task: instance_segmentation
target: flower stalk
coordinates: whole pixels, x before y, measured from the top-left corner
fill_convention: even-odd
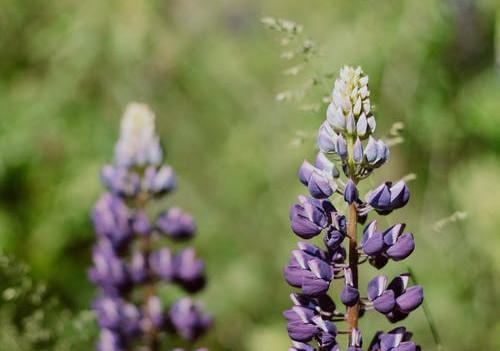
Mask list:
[[[409,190],[404,181],[386,182],[363,196],[359,194],[358,185],[388,160],[389,150],[386,144],[373,136],[377,124],[371,108],[368,78],[360,68],[343,67],[332,91],[331,102],[327,110],[327,117],[319,129],[317,143],[320,150],[313,165],[305,160],[299,170],[299,179],[307,188],[310,196],[299,196],[299,202],[293,205],[290,211],[291,229],[300,238],[308,240],[322,234],[325,248],[301,241],[284,270],[285,281],[301,291],[290,295],[294,306],[283,313],[288,322],[288,332],[293,344],[289,351],[340,351],[337,335],[348,334],[347,351],[362,351],[360,320],[368,311],[384,314],[390,323],[396,323],[404,319],[423,302],[423,291],[420,285],[409,286],[409,273],[403,273],[389,281],[386,275],[376,276],[365,285],[359,281],[360,264],[368,262],[377,269],[381,269],[391,261],[397,262],[405,259],[414,251],[413,233],[405,232],[405,223],[398,223],[384,230],[379,229],[376,218],[365,225],[370,214],[384,216],[406,205],[410,196]],[[403,326],[387,332],[379,332],[373,337],[368,351],[415,351],[420,349],[411,339],[411,334]],[[343,288],[339,297],[346,310],[345,314],[339,311],[329,292],[331,285],[343,280]],[[343,213],[331,202],[342,195],[347,210]],[[358,241],[357,224],[364,225],[362,236]],[[348,325],[340,331],[336,324],[344,321]]]
[[[116,144],[114,164],[102,167],[101,179],[107,190],[96,203],[92,215],[97,240],[93,252],[94,265],[89,272],[89,278],[98,287],[99,293],[93,305],[101,331],[96,351],[123,351],[127,350],[158,351],[164,348],[163,340],[175,334],[190,343],[196,340],[212,325],[212,318],[189,298],[182,298],[170,306],[163,306],[158,287],[165,284],[176,284],[189,293],[196,293],[205,286],[204,263],[196,258],[193,248],[187,248],[176,253],[165,243],[166,239],[177,241],[187,241],[195,235],[196,227],[191,216],[175,206],[154,216],[148,215],[150,204],[163,198],[176,187],[176,178],[171,167],[163,164],[163,151],[155,132],[154,115],[145,105],[133,103],[127,107],[122,121],[120,138]]]
[[[347,233],[349,240],[349,267],[352,273],[353,280],[353,284],[354,288],[358,289],[358,271],[359,257],[358,253],[357,232],[357,224],[358,216],[355,202],[348,206],[349,207],[348,228]],[[358,328],[359,308],[359,301],[354,306],[348,307],[347,316],[347,322],[349,326],[349,330],[351,331]]]

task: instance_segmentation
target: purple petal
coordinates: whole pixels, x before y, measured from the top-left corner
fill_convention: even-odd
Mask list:
[[[410,192],[408,188],[403,180],[401,180],[390,188],[391,197],[390,201],[393,208],[400,208],[406,205],[409,200],[410,196]]]
[[[328,178],[323,174],[317,171],[314,171],[311,176],[309,180],[308,187],[310,194],[315,198],[320,199],[327,198],[333,194],[333,190],[331,186]]]
[[[329,265],[323,261],[318,259],[313,259],[308,262],[309,267],[312,273],[317,277],[326,280],[330,281],[332,279],[333,275],[332,269],[330,265]]]
[[[372,235],[372,236],[368,238],[362,246],[364,253],[369,256],[374,256],[378,255],[382,253],[384,249],[384,242],[382,233],[378,232],[377,232]]]
[[[160,214],[156,222],[156,226],[162,233],[175,240],[185,240],[189,239],[193,237],[196,231],[196,226],[193,219],[191,215],[184,213],[180,208],[174,207]]]
[[[362,162],[363,158],[363,149],[361,141],[359,138],[357,138],[354,144],[353,149],[353,159],[356,164],[360,164]]]
[[[329,153],[337,151],[335,147],[336,141],[336,135],[332,128],[330,127],[329,123],[325,121],[321,126],[318,133],[317,144],[319,148],[322,152]]]
[[[345,234],[339,231],[332,228],[330,228],[326,235],[324,237],[324,242],[327,247],[332,251],[336,251],[342,243],[345,237]]]
[[[340,298],[343,304],[350,307],[350,306],[354,306],[359,300],[359,290],[354,287],[349,285],[345,285],[342,292],[341,293]]]
[[[171,251],[167,248],[162,248],[161,250],[155,251],[150,255],[149,260],[149,264],[153,272],[159,277],[166,281],[173,279],[175,273],[174,268],[173,256]]]
[[[396,243],[393,245],[386,251],[388,256],[392,258],[393,260],[398,261],[402,260],[406,258],[414,251],[415,245],[413,235],[410,233],[405,233],[397,239]]]
[[[306,271],[303,278],[302,283],[302,290],[304,294],[312,296],[318,296],[324,294],[328,290],[330,285],[330,281],[327,281],[317,277],[317,276],[310,272]]]
[[[389,246],[393,245],[401,234],[405,228],[406,225],[404,223],[400,223],[392,226],[387,229],[383,232],[384,240],[385,243]]]
[[[368,283],[367,294],[370,301],[373,301],[383,293],[386,287],[387,283],[387,276],[383,275],[381,275],[374,278]]]
[[[355,183],[349,178],[346,185],[344,193],[344,199],[347,203],[351,204],[356,201],[357,201],[358,197],[358,191]]]
[[[337,153],[343,161],[344,160],[347,158],[347,144],[343,136],[341,135],[339,135],[338,139],[337,137],[336,149]]]
[[[378,149],[377,148],[377,143],[375,139],[371,136],[368,138],[368,142],[365,148],[364,153],[365,158],[367,162],[371,164],[376,161]]]
[[[312,339],[318,331],[318,327],[312,324],[306,324],[299,322],[289,322],[287,326],[288,333],[291,339],[297,341],[306,342],[312,340]]]
[[[423,290],[420,285],[416,285],[409,288],[400,296],[396,300],[396,304],[399,310],[404,313],[408,313],[414,310],[420,306],[423,301],[424,297]]]
[[[363,137],[367,134],[368,125],[367,121],[366,116],[363,112],[358,119],[356,127],[356,129],[358,136]]]
[[[369,194],[368,199],[369,204],[376,209],[381,210],[390,210],[391,200],[390,202],[391,196],[391,192],[390,194],[388,183],[383,183],[377,188]]]
[[[311,164],[308,161],[304,160],[300,168],[298,173],[299,179],[301,183],[307,186],[310,178],[315,169],[315,167]]]
[[[363,231],[363,236],[361,241],[361,245],[365,245],[364,244],[368,238],[372,236],[376,231],[377,233],[377,222],[376,220],[372,220],[369,224],[366,225]]]
[[[196,259],[194,250],[190,248],[183,250],[177,254],[174,260],[175,278],[176,282],[182,286],[187,291],[193,293],[199,291],[204,287],[205,283],[204,265],[203,261]]]
[[[415,343],[410,341],[408,342],[403,342],[397,347],[392,350],[394,351],[416,351],[417,349],[417,347]]]
[[[374,307],[377,311],[383,314],[387,314],[393,310],[396,303],[394,292],[391,290],[386,290],[378,297],[373,301]]]

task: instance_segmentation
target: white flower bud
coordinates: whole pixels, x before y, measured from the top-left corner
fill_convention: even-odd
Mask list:
[[[132,103],[128,105],[122,118],[120,137],[115,148],[115,158],[118,165],[127,167],[134,166],[156,165],[162,162],[162,151],[160,146],[158,137],[155,132],[155,115],[146,105],[137,103]]]

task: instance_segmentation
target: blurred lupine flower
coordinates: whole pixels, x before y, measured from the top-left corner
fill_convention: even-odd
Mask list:
[[[184,213],[180,208],[174,207],[163,213],[159,216],[156,222],[157,228],[164,234],[168,236],[173,239],[180,240],[184,240],[192,238],[194,236],[196,229],[194,222],[192,218],[189,214]]]
[[[361,264],[368,262],[380,270],[389,260],[398,261],[405,259],[415,250],[413,234],[404,232],[405,224],[396,224],[383,231],[378,229],[376,219],[367,224],[358,244],[357,225],[364,224],[370,213],[385,215],[406,205],[411,194],[403,181],[385,183],[361,197],[359,183],[389,159],[389,150],[387,144],[373,136],[376,124],[371,106],[368,78],[360,68],[343,67],[335,84],[327,111],[327,117],[318,130],[317,143],[319,151],[313,164],[305,160],[299,169],[298,178],[306,187],[310,196],[299,196],[299,201],[290,208],[291,229],[301,239],[311,239],[322,234],[325,249],[300,241],[297,249],[293,250],[289,263],[284,269],[284,278],[290,286],[301,289],[301,293],[291,295],[294,306],[284,313],[292,346],[288,351],[312,351],[339,350],[336,322],[347,322],[347,329],[341,332],[349,336],[347,351],[362,351],[362,340],[358,321],[368,311],[372,309],[384,314],[390,322],[394,323],[403,319],[423,302],[423,290],[419,285],[407,287],[409,276],[404,274],[397,277],[388,285],[386,277],[382,275],[371,280],[368,286],[368,297],[362,296],[366,289],[360,289],[358,270]],[[417,346],[410,340],[405,329],[397,329],[387,334],[378,333],[370,346],[369,351],[397,351],[416,350]],[[327,292],[337,279],[343,279],[344,284],[339,297],[346,309],[345,313],[339,311]],[[342,214],[332,204],[332,198],[336,196],[347,204],[348,211]]]
[[[136,195],[140,190],[140,178],[138,174],[134,172],[131,172],[127,169],[123,167],[115,167],[111,165],[107,165],[102,168],[101,173],[101,180],[105,187],[111,192],[117,195],[127,197],[132,197]]]
[[[131,213],[121,198],[115,195],[111,195],[110,193],[104,193],[97,202],[92,213],[92,218],[96,234],[100,237],[108,240],[112,244],[114,248],[119,248],[134,236],[130,225]]]
[[[89,279],[95,284],[100,287],[101,290],[109,294],[118,294],[122,293],[128,289],[130,285],[129,273],[125,264],[117,255],[108,241],[100,240],[97,245],[94,246],[92,256],[94,266],[89,271]]]
[[[123,342],[122,338],[119,334],[112,331],[108,329],[101,329],[98,343],[96,349],[98,351],[124,351]]]
[[[149,166],[144,170],[143,186],[144,190],[154,195],[160,195],[171,192],[175,188],[177,182],[173,170],[170,166],[161,166],[159,169],[153,166]]]
[[[172,306],[164,306],[157,293],[157,285],[163,283],[175,283],[189,293],[199,291],[205,284],[204,263],[195,257],[194,250],[187,248],[175,253],[161,242],[164,236],[176,240],[187,240],[194,236],[196,227],[191,216],[175,207],[165,211],[152,223],[145,209],[148,203],[169,193],[176,187],[176,178],[170,165],[161,165],[163,155],[154,126],[154,115],[145,105],[131,104],[126,110],[122,122],[120,138],[115,149],[115,164],[103,166],[100,179],[108,191],[99,198],[92,212],[92,218],[98,242],[94,247],[92,257],[94,265],[89,271],[89,279],[100,288],[100,294],[94,301],[93,305],[101,331],[96,348],[100,351],[126,351],[133,346],[142,351],[156,351],[164,332],[177,333],[180,337],[193,341],[213,323],[211,317],[203,313],[198,305],[184,299]]]
[[[204,262],[200,260],[196,259],[194,250],[190,248],[183,250],[177,254],[174,260],[174,271],[175,281],[187,291],[192,292],[196,292],[203,288],[205,284],[205,277]]]
[[[148,165],[159,165],[162,161],[162,151],[158,137],[155,132],[155,115],[146,105],[137,103],[130,103],[127,107],[121,122],[121,133],[115,149],[115,160],[118,166],[125,167],[137,166],[142,167]]]
[[[165,281],[165,282],[169,282],[173,279],[175,274],[174,261],[174,257],[171,251],[168,247],[164,247],[151,253],[149,256],[149,265],[153,274],[157,277]]]
[[[206,332],[206,331],[213,323],[212,317],[204,313],[200,305],[194,304],[190,298],[183,298],[172,305],[169,314],[170,320],[173,327],[177,332],[181,336],[187,340],[194,340]]]

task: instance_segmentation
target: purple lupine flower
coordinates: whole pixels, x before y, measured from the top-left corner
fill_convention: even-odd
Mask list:
[[[419,307],[423,300],[423,290],[421,286],[417,285],[407,288],[408,282],[410,278],[408,274],[403,274],[394,278],[388,286],[386,276],[378,276],[372,279],[368,284],[368,297],[377,311],[387,316],[388,320],[398,321],[407,317],[409,313]]]
[[[144,252],[137,251],[133,253],[129,266],[129,271],[130,277],[134,284],[138,284],[145,283],[149,277],[148,271],[147,256]]]
[[[130,285],[130,278],[128,270],[126,266],[121,259],[117,256],[109,242],[101,239],[93,249],[92,257],[94,265],[89,271],[89,279],[103,291],[110,294],[117,294],[127,290]]]
[[[200,305],[194,304],[190,298],[183,298],[172,305],[169,314],[170,321],[173,327],[181,337],[187,340],[194,340],[203,334],[213,323],[212,317],[204,313]]]
[[[336,139],[338,136],[327,121],[324,121],[319,130],[318,135],[317,141],[318,147],[322,153],[336,153]]]
[[[297,235],[305,239],[309,239],[319,234],[328,225],[330,213],[335,210],[329,201],[319,200],[309,197],[299,196],[299,203],[293,205],[290,210],[291,228]]]
[[[174,268],[175,281],[179,284],[186,290],[190,292],[196,292],[203,288],[205,284],[204,262],[195,258],[195,251],[191,248],[187,248],[178,253],[173,262]]]
[[[409,190],[405,183],[401,180],[393,186],[391,182],[386,182],[382,184],[369,194],[368,195],[368,203],[380,214],[388,214],[394,210],[405,206],[409,200],[410,196]]]
[[[414,251],[415,245],[413,234],[405,231],[405,224],[400,223],[379,231],[376,218],[366,225],[358,242],[357,224],[364,225],[370,214],[386,215],[406,205],[410,197],[408,186],[402,181],[385,183],[361,197],[359,183],[388,161],[390,152],[387,144],[373,136],[377,124],[371,107],[368,78],[360,68],[343,67],[333,89],[325,120],[318,129],[317,144],[319,151],[314,164],[304,160],[298,172],[299,181],[305,185],[310,196],[299,196],[299,201],[290,208],[291,229],[299,237],[307,240],[322,236],[325,249],[300,241],[297,249],[292,250],[290,261],[283,271],[286,282],[301,291],[291,295],[294,307],[284,312],[288,333],[293,342],[288,351],[331,351],[340,349],[335,323],[347,322],[347,351],[362,351],[362,339],[358,321],[369,311],[373,309],[385,315],[390,322],[394,323],[406,317],[423,302],[423,289],[418,285],[408,287],[409,275],[403,274],[395,278],[388,284],[386,275],[374,277],[368,284],[368,297],[361,296],[365,289],[360,289],[359,270],[362,264],[368,262],[379,270],[391,260],[396,262],[405,259]],[[418,349],[404,328],[385,333],[377,333],[370,346],[369,351],[406,351]],[[329,294],[330,287],[342,278],[343,282],[339,298],[346,309],[345,313],[337,310],[335,304]],[[348,206],[347,212],[338,211],[332,204],[336,197]]]
[[[125,204],[123,200],[119,197],[106,192],[100,197],[95,206],[92,213],[92,218],[96,234],[101,237],[108,239],[112,243],[115,248],[118,248],[130,240],[133,234],[132,229],[130,225],[131,215],[130,209]]]
[[[358,289],[354,286],[352,273],[350,268],[344,268],[344,278],[345,284],[340,296],[340,298],[343,304],[350,307],[355,305],[358,303],[360,295]]]
[[[112,165],[107,165],[102,168],[101,173],[101,181],[110,192],[119,196],[128,197],[132,197],[138,194],[141,186],[140,182],[140,178],[138,174],[134,172],[131,172],[127,169],[123,167],[115,167]]]
[[[149,219],[144,211],[136,211],[131,218],[131,223],[132,229],[135,234],[143,236],[147,236],[151,233],[153,228],[152,227],[150,223]]]
[[[305,160],[299,170],[299,179],[303,184],[307,186],[312,197],[319,199],[327,198],[332,195],[335,190],[333,186],[332,180],[333,178],[331,174],[329,169],[321,169],[311,164]]]
[[[144,173],[143,186],[144,190],[156,196],[165,194],[171,192],[176,186],[177,181],[174,173],[172,167],[168,166],[161,166],[158,170],[155,166],[150,166],[145,169]]]
[[[152,296],[148,298],[144,307],[144,313],[146,328],[147,330],[152,325],[155,329],[160,330],[164,327],[165,321],[165,312],[163,308],[161,300],[156,296]]]
[[[406,327],[399,327],[392,330],[387,333],[379,332],[376,333],[367,351],[420,351],[420,347],[411,341],[412,335],[410,332],[406,331]]]
[[[346,185],[344,193],[344,200],[349,204],[351,204],[357,200],[358,200],[358,191],[354,182],[350,179],[349,179]]]
[[[376,219],[367,225],[364,230],[361,245],[363,251],[370,259],[371,264],[380,269],[391,259],[395,261],[399,261],[405,259],[414,251],[415,245],[413,235],[412,233],[403,233],[406,226],[403,222],[392,226],[383,232],[378,231]]]
[[[396,224],[388,229],[383,233],[384,237],[384,242],[387,247],[386,252],[387,256],[391,258],[395,261],[399,261],[409,256],[413,251],[415,247],[414,239],[412,233],[403,233],[406,224]]]
[[[331,211],[331,223],[323,239],[325,245],[329,250],[331,252],[336,252],[340,249],[343,242],[347,234],[346,220],[345,216],[335,211]],[[341,263],[340,261],[336,263]]]
[[[106,297],[101,297],[95,300],[93,304],[93,308],[96,312],[98,323],[100,327],[105,328],[112,330],[119,330],[121,325],[122,317],[122,308],[123,302],[119,298],[108,296],[104,296]]]
[[[316,296],[324,294],[329,288],[331,280],[333,279],[333,270],[329,263],[325,260],[325,253],[315,246],[304,243],[299,243],[299,250],[293,250],[289,265],[285,268],[284,273],[286,281],[292,286],[301,288],[304,293],[311,296]]]
[[[121,336],[119,334],[112,331],[108,329],[101,329],[98,343],[96,347],[97,351],[123,351],[125,350],[123,346],[124,343]]]
[[[186,248],[176,253],[162,242],[165,237],[176,240],[185,240],[193,237],[196,229],[193,218],[175,207],[162,213],[155,223],[149,218],[147,206],[150,201],[158,200],[176,188],[176,178],[171,166],[161,165],[163,153],[154,129],[154,114],[144,105],[132,104],[127,108],[122,122],[120,138],[115,149],[115,164],[104,166],[101,172],[101,180],[108,191],[99,198],[92,212],[92,218],[97,238],[92,255],[93,265],[88,272],[89,278],[100,290],[99,297],[94,300],[93,306],[100,329],[100,337],[95,349],[99,351],[123,351],[135,348],[144,351],[157,350],[165,331],[193,341],[211,325],[211,317],[202,313],[197,305],[180,302],[171,307],[164,304],[157,295],[157,285],[176,283],[188,293],[199,291],[205,285],[204,262],[194,256],[194,249]],[[208,351],[201,348],[197,351]]]
[[[184,213],[180,208],[174,207],[163,213],[159,216],[156,222],[157,228],[164,234],[175,240],[184,240],[192,238],[195,233],[196,229],[193,219],[190,214]]]
[[[171,281],[174,277],[175,272],[174,263],[174,257],[171,250],[167,247],[158,250],[151,253],[149,257],[149,263],[151,270],[155,275],[165,281]]]

